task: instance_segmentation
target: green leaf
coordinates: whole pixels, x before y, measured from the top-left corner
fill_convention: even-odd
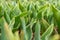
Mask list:
[[[2,10],[2,6],[0,4],[0,13]]]
[[[58,31],[60,34],[60,11],[57,9],[56,9],[54,5],[51,5],[54,16],[55,21],[56,20],[58,27]]]
[[[33,28],[29,27],[26,29],[27,37],[28,35],[28,40],[31,40],[32,38],[32,29]]]
[[[41,38],[43,39],[41,40],[48,40],[49,36],[52,34],[54,25],[52,24],[51,24],[44,33],[43,33]]]
[[[14,35],[13,36],[12,29],[11,31],[7,23],[3,17],[3,22],[1,35],[1,40],[15,40]]]
[[[0,32],[1,34],[1,29],[3,22],[2,18],[0,18]]]
[[[10,21],[9,25],[9,28],[11,28],[11,31],[13,29],[15,21],[15,18],[14,18]]]
[[[26,25],[24,17],[19,18],[21,19],[21,22],[24,34],[24,38],[22,39],[27,40],[28,40],[28,38],[26,32]]]
[[[49,24],[46,20],[42,18],[42,20],[41,20],[43,24],[45,27],[46,29],[49,25]]]
[[[35,24],[33,23],[36,23],[36,19],[34,19],[32,18],[30,22],[27,26],[28,27],[33,28],[31,27]]]
[[[16,16],[18,17],[15,17],[15,22],[13,26],[13,31],[12,29],[13,32],[17,31],[20,26],[20,16]]]
[[[48,6],[46,3],[45,5],[43,5],[38,9],[38,13],[39,13],[46,9]]]
[[[11,9],[10,13],[9,17],[10,15],[10,19],[11,19],[20,15],[20,9],[19,11],[18,6],[16,6],[12,9]]]
[[[20,17],[21,17],[27,16],[28,11],[24,12],[23,11],[20,15]]]
[[[4,12],[1,4],[0,6],[0,18],[3,16]]]
[[[37,17],[38,19],[42,19],[44,16],[44,14],[47,8],[47,5],[43,5],[45,6],[41,6],[38,11]]]
[[[10,18],[7,12],[5,10],[4,15],[4,17],[7,23],[9,24],[10,22]]]
[[[40,37],[40,24],[38,20],[35,27],[35,38],[34,36],[35,40],[41,40]]]
[[[26,11],[26,10],[23,5],[19,2],[18,5],[19,5],[19,9],[23,12]]]

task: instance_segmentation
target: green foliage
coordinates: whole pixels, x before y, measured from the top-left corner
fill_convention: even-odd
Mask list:
[[[59,1],[55,0],[3,0],[5,1],[0,0],[0,39],[3,40],[50,40],[48,39],[52,40],[56,40],[53,38],[56,37],[52,35],[57,34],[59,35],[60,33],[60,8],[59,10],[60,4],[59,5],[60,1],[58,0]],[[58,40],[60,38],[58,35]]]

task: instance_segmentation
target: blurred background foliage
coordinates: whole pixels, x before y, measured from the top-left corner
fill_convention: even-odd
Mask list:
[[[3,40],[60,40],[60,0],[0,0],[0,39]]]

